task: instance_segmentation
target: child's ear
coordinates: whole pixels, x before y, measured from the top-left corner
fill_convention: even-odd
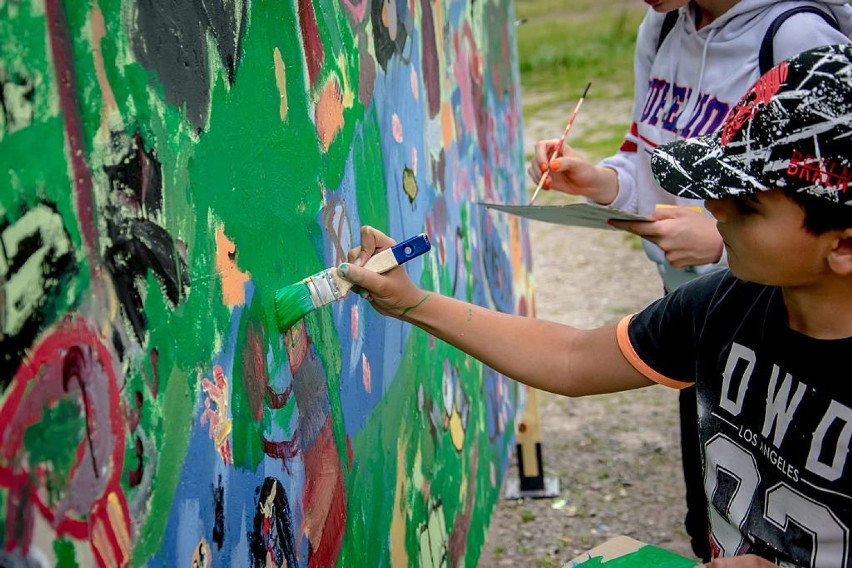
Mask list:
[[[834,273],[843,276],[848,276],[852,275],[852,228],[847,228],[840,232],[839,238],[835,242],[828,256],[828,262],[830,267]]]

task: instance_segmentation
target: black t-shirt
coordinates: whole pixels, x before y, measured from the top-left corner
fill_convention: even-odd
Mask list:
[[[749,553],[806,566],[852,567],[850,548],[852,521],[852,466],[848,465],[852,424],[852,339],[818,340],[789,329],[781,289],[740,281],[725,270],[695,280],[643,310],[621,326],[620,344],[627,357],[647,377],[671,385],[697,383],[700,440],[705,469],[705,490],[710,504],[711,546],[716,554],[726,556]]]

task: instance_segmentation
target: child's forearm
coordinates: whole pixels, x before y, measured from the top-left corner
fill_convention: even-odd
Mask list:
[[[398,317],[419,327],[476,358],[504,375],[539,389],[571,396],[600,393],[647,385],[646,381],[637,375],[617,350],[614,328],[585,331],[548,321],[500,313],[438,294],[426,293],[417,306]],[[613,381],[600,381],[604,376]]]

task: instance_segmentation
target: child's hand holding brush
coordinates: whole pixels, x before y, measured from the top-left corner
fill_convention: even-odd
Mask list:
[[[349,263],[341,264],[338,268],[338,274],[356,286],[352,289],[369,301],[378,312],[384,315],[400,318],[424,301],[428,294],[418,288],[410,278],[405,268],[397,267],[383,274],[376,273],[363,267],[366,262],[375,255],[395,245],[396,241],[372,227],[366,225],[361,227],[360,235],[361,243],[358,247],[351,249],[348,254]]]
[[[618,191],[617,173],[609,168],[596,166],[588,161],[584,156],[569,146],[560,143],[558,139],[538,141],[534,149],[534,156],[528,169],[528,174],[534,183],[539,183],[542,176],[548,176],[542,187],[562,192],[567,194],[584,196],[602,205],[607,205],[613,201]]]

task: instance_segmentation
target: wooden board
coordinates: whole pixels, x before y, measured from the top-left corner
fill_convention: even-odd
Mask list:
[[[590,568],[601,566],[608,568],[691,568],[697,566],[698,562],[655,546],[646,544],[626,536],[617,536],[579,556],[564,565],[563,568]]]

